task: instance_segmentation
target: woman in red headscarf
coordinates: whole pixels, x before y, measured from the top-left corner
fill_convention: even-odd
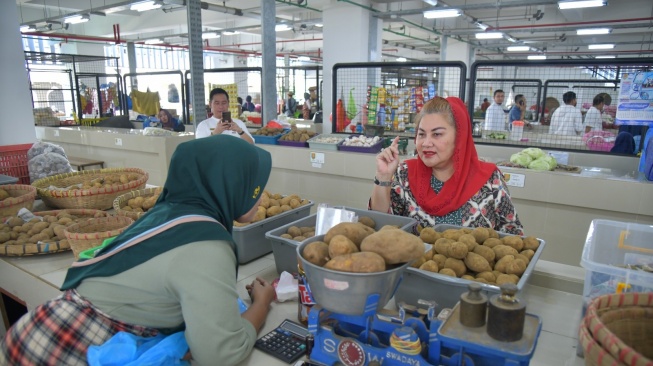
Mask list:
[[[479,161],[472,138],[470,117],[461,99],[454,97],[444,98],[436,97],[426,103],[416,118],[418,128],[415,140],[418,157],[400,163],[397,137],[391,146],[378,153],[375,183],[369,205],[369,209],[415,218],[422,227],[431,227],[440,223],[471,227],[486,227],[507,233],[523,235],[523,229],[511,200],[506,184],[496,165]]]

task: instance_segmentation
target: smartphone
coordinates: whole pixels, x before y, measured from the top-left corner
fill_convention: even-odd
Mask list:
[[[232,121],[231,116],[231,112],[226,111],[228,112],[222,112],[221,121],[223,123],[231,123]]]

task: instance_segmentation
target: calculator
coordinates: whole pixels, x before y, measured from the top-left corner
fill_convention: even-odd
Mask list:
[[[259,349],[285,362],[290,363],[294,362],[306,353],[306,339],[310,333],[308,332],[307,328],[293,321],[286,319],[276,328],[256,341],[255,348]]]

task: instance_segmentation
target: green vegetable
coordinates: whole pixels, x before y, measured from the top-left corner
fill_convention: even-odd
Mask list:
[[[522,149],[522,153],[528,154],[532,159],[537,159],[541,157],[546,155],[546,153],[542,150],[538,148],[527,148],[523,150]]]
[[[554,169],[552,167],[546,159],[540,158],[531,162],[528,166],[529,169],[541,171],[546,171]]]
[[[518,152],[520,153],[513,154],[510,159],[510,162],[516,164],[526,167],[529,167],[529,165],[533,159],[528,155],[522,152]]]
[[[557,164],[557,162],[554,157],[549,155],[546,155],[540,158],[546,161],[547,161],[551,168],[550,170],[552,170],[556,168]]]

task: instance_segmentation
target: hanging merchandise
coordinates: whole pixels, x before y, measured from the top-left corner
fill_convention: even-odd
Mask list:
[[[171,103],[179,103],[179,93],[177,88],[174,84],[170,84],[168,88],[168,102]]]
[[[160,98],[158,92],[150,92],[149,89],[145,92],[141,92],[134,89],[130,94],[132,101],[133,111],[146,115],[157,115],[160,109]]]
[[[353,95],[353,90],[356,88],[351,88],[349,92],[349,99],[347,107],[347,115],[349,119],[349,120],[353,121],[355,117],[357,114],[357,110],[355,102]]]
[[[372,125],[376,124],[376,119],[378,100],[378,88],[373,86],[368,86],[367,98],[368,100],[368,113],[367,117],[368,123]]]
[[[337,103],[336,110],[336,116],[337,122],[336,124],[337,132],[345,132],[345,128],[347,124],[346,119],[346,113],[342,99],[339,99]]]

